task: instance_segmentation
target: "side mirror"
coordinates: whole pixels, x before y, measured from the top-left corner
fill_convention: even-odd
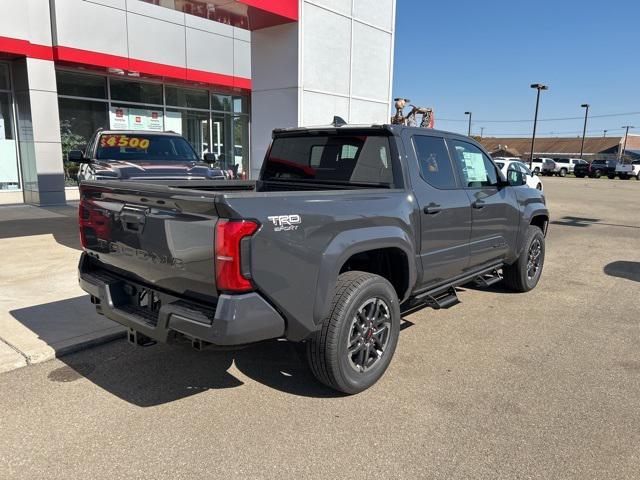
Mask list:
[[[88,161],[84,156],[83,152],[79,150],[72,150],[68,152],[67,159],[68,161],[78,163],[84,163]]]
[[[509,186],[519,186],[526,185],[526,175],[521,172],[512,169],[507,172],[507,178]]]
[[[216,163],[217,159],[215,154],[213,153],[205,153],[203,157],[204,161],[209,164],[213,164]]]

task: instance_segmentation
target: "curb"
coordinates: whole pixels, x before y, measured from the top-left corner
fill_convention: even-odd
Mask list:
[[[53,356],[41,362],[38,361],[34,362],[30,360],[28,356],[18,350],[12,345],[4,343],[16,352],[23,360],[23,362],[9,362],[8,364],[0,366],[0,375],[9,372],[33,365],[46,362],[51,360],[99,346],[115,341],[126,338],[126,331],[118,331],[84,341],[79,342],[75,344],[66,346],[56,350]]]

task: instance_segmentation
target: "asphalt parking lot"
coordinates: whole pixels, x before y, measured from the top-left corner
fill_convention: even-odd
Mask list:
[[[243,350],[221,352],[162,346],[137,349],[119,341],[0,375],[0,478],[348,478],[513,478],[638,479],[640,465],[640,182],[544,177],[543,182],[553,218],[548,237],[546,261],[540,287],[528,294],[511,294],[497,286],[486,290],[467,288],[460,292],[461,304],[447,311],[424,310],[406,317],[396,355],[386,376],[372,389],[354,397],[339,396],[315,382],[298,348],[285,342],[271,342]]]

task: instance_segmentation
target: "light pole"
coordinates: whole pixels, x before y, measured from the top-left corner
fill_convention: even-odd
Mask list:
[[[626,150],[627,139],[628,135],[629,129],[635,128],[635,127],[628,125],[626,126],[621,127],[625,129],[626,129],[625,134],[622,151],[619,159],[622,161],[624,158],[624,157]]]
[[[484,138],[483,137],[483,134],[485,127],[481,127],[480,139]]]
[[[608,131],[609,130],[604,129],[606,130],[603,130],[603,138],[607,136],[606,135]]]
[[[580,157],[578,158],[582,159],[583,157],[584,146],[585,140],[587,123],[588,113],[590,105],[585,103],[580,106],[585,109],[585,117],[584,121],[583,134],[581,146]]]
[[[471,130],[472,116],[472,112],[468,111],[464,114],[469,116],[468,127],[468,136],[471,136]]]
[[[531,146],[530,160],[529,165],[530,169],[533,169],[532,165],[534,153],[535,141],[536,130],[537,124],[537,119],[539,107],[540,94],[541,90],[548,90],[548,86],[541,84],[531,84],[530,87],[536,89],[537,89],[537,94],[535,112],[533,130]]]

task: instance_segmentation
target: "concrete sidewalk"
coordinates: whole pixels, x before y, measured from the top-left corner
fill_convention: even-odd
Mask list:
[[[123,335],[123,329],[104,317],[97,315],[86,294],[78,286],[76,269],[81,249],[78,236],[77,217],[77,204],[72,203],[67,206],[40,208],[26,205],[0,206],[0,255],[3,261],[3,267],[0,271],[0,372],[43,361],[75,351],[97,343],[101,343]]]

